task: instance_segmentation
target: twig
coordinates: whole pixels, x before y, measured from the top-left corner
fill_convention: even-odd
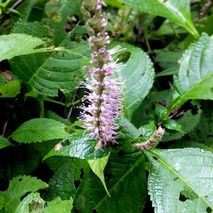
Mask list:
[[[69,120],[72,114],[73,110],[73,105],[72,105],[69,110],[67,117],[68,121]],[[72,103],[75,101],[77,93],[77,91],[75,91],[72,99]]]
[[[4,136],[5,136],[6,130],[8,125],[9,119],[4,123],[2,134]]]
[[[16,9],[23,1],[24,0],[18,0],[13,4],[15,5],[13,5],[9,8],[9,12],[11,9],[11,11]],[[10,13],[6,13],[1,16],[0,17],[0,24],[2,24],[6,19],[10,17]]]
[[[14,9],[18,7],[23,1],[24,0],[17,0],[13,6],[12,5],[11,9]]]

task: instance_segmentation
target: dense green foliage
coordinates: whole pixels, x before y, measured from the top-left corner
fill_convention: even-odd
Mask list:
[[[90,51],[84,17],[81,11],[81,0],[0,0],[0,213],[67,213],[72,212],[89,213],[93,212],[104,213],[139,213],[144,212],[167,213],[209,213],[213,211],[213,98],[213,1],[204,0],[106,0],[105,15],[109,18],[108,30],[112,39],[111,47],[119,45],[123,50],[115,56],[120,65],[119,71],[113,76],[121,82],[123,109],[122,114],[117,121],[119,127],[117,143],[102,150],[97,148],[97,142],[84,130],[82,121],[79,121],[80,109],[85,91],[83,85],[85,78],[85,67],[90,63]]]

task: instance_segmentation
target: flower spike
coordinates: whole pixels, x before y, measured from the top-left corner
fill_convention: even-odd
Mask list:
[[[122,106],[121,101],[121,95],[119,83],[114,79],[111,78],[116,69],[116,63],[113,59],[112,54],[120,51],[116,48],[113,50],[108,50],[107,47],[110,42],[110,39],[106,29],[108,21],[103,15],[102,12],[103,1],[99,0],[85,0],[82,5],[82,10],[87,20],[86,24],[89,36],[90,36],[88,40],[91,50],[91,67],[87,68],[87,80],[86,87],[89,92],[89,94],[85,96],[85,100],[86,100],[88,104],[82,107],[83,111],[81,118],[83,121],[87,130],[93,133],[93,137],[98,141],[100,149],[108,145],[115,143],[117,126],[116,127],[115,121],[119,115],[121,111]]]

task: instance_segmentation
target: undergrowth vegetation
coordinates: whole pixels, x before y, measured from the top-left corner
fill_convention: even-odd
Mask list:
[[[213,4],[211,0],[106,0],[103,9],[103,16],[109,20],[107,26],[103,23],[110,37],[109,50],[120,46],[120,50],[113,55],[113,60],[118,64],[117,69],[110,78],[119,83],[122,106],[116,115],[116,121],[107,127],[113,126],[112,138],[116,131],[115,141],[99,146],[98,136],[94,137],[85,128],[85,120],[79,119],[82,114],[82,107],[89,104],[84,95],[90,92],[85,86],[88,79],[86,68],[91,66],[91,45],[88,39],[91,33],[88,29],[88,18],[82,8],[82,0],[0,0],[0,213],[67,213],[71,212],[88,213],[139,213],[143,212],[168,213],[211,213],[213,209],[213,94]],[[113,97],[115,91],[113,86],[109,91]],[[112,111],[115,110],[113,101],[110,106]],[[84,0],[88,3],[95,0]],[[99,26],[98,31],[103,29]]]

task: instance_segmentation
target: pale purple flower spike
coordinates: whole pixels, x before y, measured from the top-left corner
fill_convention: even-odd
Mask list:
[[[107,20],[102,14],[102,1],[98,0],[85,0],[82,5],[82,9],[84,13],[87,17],[87,23],[86,23],[90,37],[88,40],[91,50],[91,62],[92,66],[87,69],[88,78],[87,80],[86,87],[89,91],[89,94],[84,97],[88,102],[88,106],[81,107],[84,111],[81,117],[85,125],[86,129],[92,132],[94,138],[97,139],[100,149],[108,145],[115,143],[117,127],[115,123],[115,120],[119,115],[121,111],[121,95],[119,83],[115,80],[111,78],[113,73],[117,67],[115,62],[113,60],[112,53],[118,52],[117,47],[113,50],[107,50],[107,45],[111,42],[108,33],[106,32]]]

